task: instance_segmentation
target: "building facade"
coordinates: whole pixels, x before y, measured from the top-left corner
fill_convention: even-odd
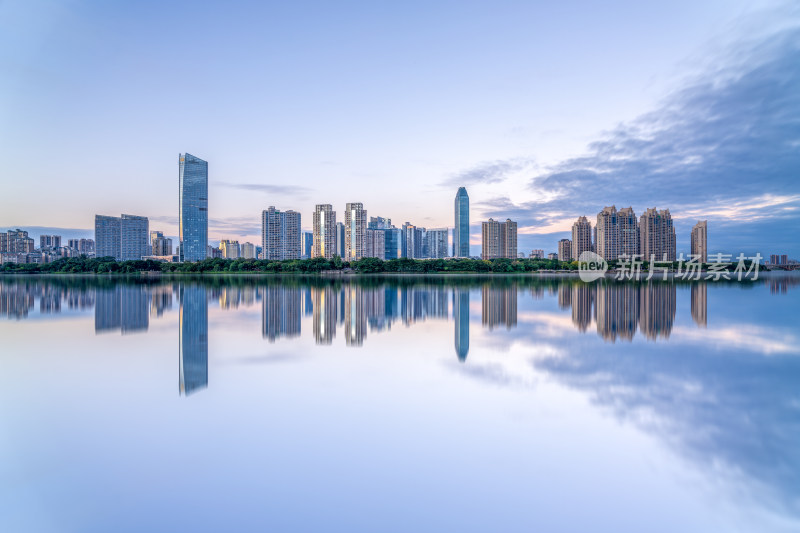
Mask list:
[[[482,259],[508,258],[513,259],[517,259],[517,223],[508,219],[504,222],[495,221],[491,218],[486,222],[482,222],[482,251],[481,255]]]
[[[383,260],[385,257],[385,231],[382,229],[368,229],[366,231],[366,242],[365,257],[369,257],[378,258]]]
[[[427,257],[432,258],[444,258],[449,257],[449,228],[434,228],[426,230]]]
[[[151,248],[150,255],[155,256],[169,256],[173,254],[172,240],[164,236],[162,232],[158,231],[150,231],[150,246]]]
[[[347,203],[346,206],[344,219],[345,231],[345,255],[343,259],[346,261],[354,261],[365,257],[366,247],[367,212],[363,207],[363,203]]]
[[[299,259],[301,255],[301,216],[299,212],[290,210],[285,212],[277,210],[273,205],[266,210],[262,211],[262,258],[268,260],[282,260]]]
[[[220,249],[222,258],[229,259],[238,259],[240,256],[240,248],[238,240],[220,240],[219,250]]]
[[[558,257],[559,261],[570,261],[576,259],[572,255],[573,242],[568,239],[561,239],[558,243]]]
[[[240,244],[240,257],[244,259],[256,259],[256,246],[252,243],[246,242]]]
[[[311,254],[313,258],[320,257],[331,259],[335,254],[343,257],[344,252],[342,248],[341,253],[338,253],[337,246],[338,241],[337,236],[339,226],[336,221],[336,214],[331,204],[317,204],[313,216],[313,242]],[[341,249],[344,243],[343,237]],[[342,224],[342,230],[345,228]]]
[[[208,163],[190,154],[179,154],[179,261],[200,261],[206,258],[208,242]]]
[[[615,206],[606,207],[598,213],[596,224],[596,253],[607,261],[616,260],[620,254],[620,245],[619,226],[617,218],[617,212]]]
[[[583,252],[588,251],[593,251],[592,234],[592,227],[586,216],[581,216],[574,222],[572,227],[571,254],[572,259],[578,260]]]
[[[345,237],[344,222],[337,222],[335,236],[336,236],[335,243],[335,255],[337,255],[341,258],[343,258],[345,253],[344,250],[345,241]]]
[[[700,263],[707,263],[707,255],[708,251],[707,246],[707,220],[703,221],[698,221],[696,225],[692,228],[691,235],[691,255],[697,257]]]
[[[469,198],[465,187],[460,187],[457,192],[454,204],[455,217],[454,236],[454,257],[466,258],[470,257],[470,243]]]
[[[639,222],[640,236],[640,252],[644,261],[676,261],[676,246],[675,231],[669,209],[659,210],[650,207],[641,217]]]

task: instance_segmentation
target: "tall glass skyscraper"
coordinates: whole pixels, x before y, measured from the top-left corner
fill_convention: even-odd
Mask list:
[[[466,258],[470,257],[470,253],[469,216],[469,198],[465,187],[460,187],[457,192],[455,199],[455,215],[454,238],[454,257],[461,257]]]
[[[197,261],[204,260],[207,256],[208,234],[208,165],[206,161],[187,153],[179,155],[179,221],[180,261]]]

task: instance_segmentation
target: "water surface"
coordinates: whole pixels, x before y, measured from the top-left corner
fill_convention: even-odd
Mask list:
[[[529,277],[219,278],[158,280],[5,276],[0,283],[0,531],[46,532],[169,531],[664,531],[800,531],[800,277],[768,277],[753,283],[584,283],[574,279]]]

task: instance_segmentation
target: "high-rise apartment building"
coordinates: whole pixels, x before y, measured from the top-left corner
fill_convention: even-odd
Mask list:
[[[368,229],[366,231],[366,236],[365,238],[366,242],[365,257],[372,257],[381,259],[385,259],[385,231],[381,229]]]
[[[9,230],[4,234],[0,234],[0,252],[5,252],[13,254],[19,254],[34,253],[35,243],[34,239],[30,238],[27,231],[17,229],[15,230]]]
[[[627,207],[619,210],[617,214],[617,222],[619,226],[619,236],[620,254],[630,258],[640,253],[640,233],[637,218],[632,207]]]
[[[469,198],[465,187],[460,187],[457,192],[454,204],[455,210],[454,245],[454,257],[466,258],[470,257]]]
[[[335,255],[337,255],[341,258],[343,258],[345,254],[345,231],[343,222],[337,222],[336,224],[335,237]],[[316,243],[316,236],[315,241]]]
[[[495,221],[491,218],[486,222],[482,222],[482,259],[506,258],[517,259],[517,223],[508,219],[504,222]]]
[[[262,211],[262,258],[269,260],[280,260],[299,259],[301,255],[301,213],[290,210],[285,212],[277,210],[273,205],[266,210]]]
[[[573,242],[568,239],[561,239],[558,243],[558,257],[559,261],[569,261],[573,259],[572,254]]]
[[[137,260],[149,254],[149,222],[147,217],[124,214],[120,217],[96,215],[95,220],[95,237],[97,257],[112,257],[118,261]]]
[[[596,227],[596,253],[602,257],[607,261],[616,260],[620,254],[620,239],[619,226],[617,218],[617,212],[615,206],[606,207],[598,213]]]
[[[229,259],[238,259],[240,256],[240,248],[238,240],[220,240],[219,250],[220,249],[222,258]]]
[[[707,220],[703,221],[698,221],[696,225],[692,228],[691,235],[691,255],[698,257],[698,261],[702,263],[706,263],[708,250],[707,247]]]
[[[249,242],[245,242],[240,244],[240,257],[244,259],[256,259],[256,248],[254,244]]]
[[[51,250],[56,249],[61,247],[61,236],[55,235],[40,235],[40,249],[45,250]]]
[[[307,259],[312,258],[313,246],[314,241],[313,232],[302,232],[302,258]]]
[[[407,222],[402,226],[400,236],[401,242],[401,257],[412,259],[420,259],[425,258],[425,243],[424,243],[426,232],[425,228],[421,228]]]
[[[363,207],[363,203],[347,203],[346,206],[344,219],[345,229],[345,255],[344,260],[349,261],[354,261],[365,257],[366,247],[367,212]]]
[[[89,256],[95,254],[95,241],[92,239],[68,239],[68,247],[76,251],[80,254]]]
[[[529,257],[531,259],[544,259],[545,257],[544,250],[542,249],[533,249],[530,254]]]
[[[112,257],[117,260],[121,258],[120,247],[120,218],[111,216],[95,215],[95,231],[96,253],[96,257]]]
[[[572,245],[571,256],[573,260],[578,260],[583,252],[588,251],[593,251],[592,236],[592,227],[586,216],[580,216],[574,223],[572,227]]]
[[[336,220],[336,214],[331,205],[332,204],[317,204],[315,210],[313,217],[313,244],[311,253],[311,257],[322,257],[330,260],[335,255],[339,255],[344,258],[344,235],[342,235],[341,244],[341,254],[337,250],[337,232],[338,226]],[[344,225],[340,226],[344,231]]]
[[[675,232],[672,219],[668,209],[659,211],[655,208],[649,208],[640,218],[639,224],[640,236],[640,252],[644,261],[649,261],[653,259],[657,261],[676,261],[676,245]]]
[[[162,232],[158,231],[150,231],[150,237],[151,255],[156,256],[169,256],[173,254],[172,240],[164,236]]]
[[[781,266],[788,265],[788,255],[784,254],[770,254],[770,264],[776,266]]]
[[[426,230],[427,252],[427,257],[432,258],[445,258],[449,256],[449,228],[434,228]]]
[[[208,242],[208,163],[190,154],[179,154],[179,261],[200,261],[206,258]]]

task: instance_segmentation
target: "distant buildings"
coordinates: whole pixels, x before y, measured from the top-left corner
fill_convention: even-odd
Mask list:
[[[219,248],[221,252],[221,257],[227,259],[238,259],[240,256],[240,248],[238,240],[221,240],[220,243]]]
[[[272,205],[266,210],[262,211],[262,258],[268,260],[280,260],[299,259],[301,255],[301,213],[290,210],[283,212],[278,210]]]
[[[598,213],[596,227],[596,253],[607,261],[616,260],[620,254],[620,232],[619,223],[615,206],[606,207]]]
[[[123,214],[119,217],[96,215],[95,220],[95,237],[97,257],[112,257],[117,261],[136,260],[149,255],[149,222],[147,217]]]
[[[179,154],[179,261],[200,261],[206,258],[208,242],[208,163],[190,154]]]
[[[482,259],[506,258],[517,259],[517,223],[508,219],[504,222],[495,221],[491,218],[486,222],[482,222]]]
[[[784,254],[770,254],[770,265],[777,266],[784,266],[789,264],[788,255]]]
[[[61,247],[61,237],[57,235],[40,235],[40,250],[52,250],[57,249]]]
[[[257,257],[256,250],[256,246],[252,243],[246,242],[241,244],[240,245],[240,257],[244,259],[254,259]]]
[[[365,257],[366,247],[367,212],[363,207],[363,203],[347,203],[346,206],[344,219],[345,231],[345,255],[343,259],[347,261],[354,261]]]
[[[384,254],[380,258],[386,260],[395,259],[403,257],[403,253],[401,230],[397,228],[392,224],[391,219],[380,217],[371,217],[368,226],[368,230],[379,230],[384,234],[383,239]]]
[[[313,232],[302,232],[302,258],[307,259],[313,258],[312,257],[314,239],[313,236]]]
[[[559,261],[568,261],[572,260],[572,253],[573,243],[568,239],[561,239],[558,243],[558,257]]]
[[[588,251],[593,251],[592,234],[592,227],[586,216],[581,216],[574,222],[572,227],[571,254],[572,259],[578,260],[583,252]]]
[[[173,253],[172,240],[164,236],[162,232],[158,231],[150,231],[150,239],[151,253],[148,255],[157,256],[171,256]]]
[[[28,236],[28,232],[18,229],[14,230],[9,230],[5,233],[0,233],[0,252],[12,254],[22,254],[33,253],[35,245],[34,240]]]
[[[454,234],[454,250],[453,257],[466,258],[470,257],[469,198],[465,187],[460,187],[457,192],[454,204],[455,217]]]
[[[423,242],[425,230],[407,222],[401,227],[401,257],[412,259],[421,259],[425,258]]]
[[[68,239],[68,248],[78,253],[76,254],[91,256],[95,255],[95,241],[92,239]]]
[[[700,221],[692,228],[691,235],[691,254],[698,257],[700,263],[707,263],[707,255],[708,251],[707,246],[707,220],[705,221]]]
[[[336,214],[331,205],[332,204],[317,204],[313,216],[313,231],[312,240],[313,244],[310,256],[313,258],[319,257],[330,259],[335,255],[344,256],[344,225],[336,223]],[[341,229],[342,236],[341,237],[341,243],[338,238],[339,229]]]
[[[365,253],[364,257],[370,257],[382,259],[385,259],[385,232],[381,229],[370,229],[366,229],[365,242],[366,240],[365,249]]]
[[[547,255],[547,259],[550,260],[558,260],[558,254],[556,253],[548,253]]]
[[[543,259],[545,258],[545,254],[543,249],[533,249],[530,254],[529,257],[531,259]]]

